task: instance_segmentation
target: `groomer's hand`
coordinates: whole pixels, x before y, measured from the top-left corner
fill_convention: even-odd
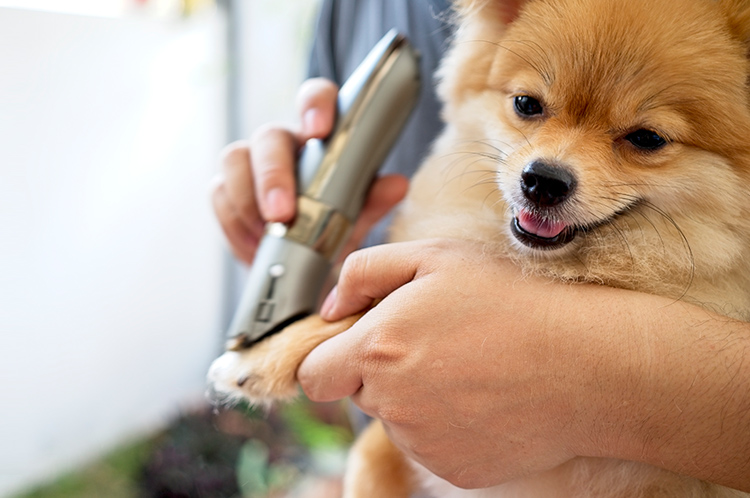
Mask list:
[[[327,319],[336,320],[369,306],[374,299],[384,299],[349,330],[323,343],[310,353],[298,370],[298,379],[305,393],[314,401],[329,401],[348,396],[366,413],[382,420],[391,439],[406,453],[438,475],[460,486],[482,487],[535,470],[549,469],[576,456],[562,426],[575,423],[576,399],[569,384],[574,381],[559,364],[573,360],[565,351],[551,352],[553,343],[542,334],[527,334],[526,329],[543,326],[545,317],[528,308],[522,317],[524,321],[504,330],[501,326],[513,313],[513,306],[527,306],[542,295],[522,279],[515,267],[491,254],[483,254],[481,246],[460,241],[421,241],[409,243],[381,245],[352,253],[344,263],[337,287],[324,305],[322,316]],[[558,383],[559,390],[544,389],[550,382]]]
[[[404,452],[441,477],[463,487],[484,487],[550,469],[580,455],[641,461],[687,475],[750,491],[750,325],[715,315],[695,306],[666,298],[595,285],[567,285],[525,275],[514,264],[480,244],[455,240],[430,240],[373,247],[353,253],[344,263],[337,289],[324,304],[323,317],[335,321],[383,299],[347,331],[319,345],[298,369],[298,378],[306,394],[315,401],[328,401],[349,396],[367,413],[382,420],[390,437]]]
[[[213,209],[236,257],[247,263],[252,262],[266,222],[289,222],[295,217],[295,162],[301,146],[310,138],[324,138],[331,132],[335,119],[335,108],[338,89],[331,81],[317,77],[303,83],[298,93],[297,104],[300,122],[292,127],[273,123],[263,126],[254,133],[249,141],[238,141],[227,146],[220,157],[222,170],[215,180],[212,195]],[[404,197],[409,181],[399,174],[380,177],[373,185],[348,244],[342,254],[347,254],[357,247],[372,226]]]

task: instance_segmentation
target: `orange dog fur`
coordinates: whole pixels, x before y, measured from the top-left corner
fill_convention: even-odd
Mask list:
[[[750,320],[750,66],[750,0],[531,0],[511,3],[500,0],[457,0],[457,36],[440,69],[440,90],[447,126],[415,178],[392,230],[392,241],[445,237],[476,240],[513,259],[524,271],[570,282],[592,282],[682,299],[735,318]],[[438,497],[737,497],[749,495],[678,476],[644,464],[581,457],[547,472],[485,490],[460,490],[414,466],[394,448],[376,421],[354,446],[346,479],[347,498],[408,497],[413,490],[426,486]],[[295,371],[307,353],[322,341],[348,328],[358,317],[332,324],[312,316],[247,351],[228,353],[213,365],[210,377],[217,391],[263,404],[297,395]]]

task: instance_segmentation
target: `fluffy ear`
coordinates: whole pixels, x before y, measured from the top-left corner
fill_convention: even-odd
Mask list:
[[[437,75],[439,80],[438,93],[445,104],[443,108],[444,116],[449,120],[455,106],[474,90],[484,89],[495,55],[495,50],[487,49],[501,39],[509,24],[518,18],[523,7],[529,0],[453,0],[453,8],[456,15],[455,21],[457,26],[454,42],[451,49],[443,60]],[[481,40],[490,44],[474,43]]]
[[[720,5],[728,21],[728,26],[733,36],[743,42],[750,53],[750,0],[720,0]]]
[[[522,6],[527,0],[454,0],[454,7],[460,17],[468,17],[480,13],[485,13],[493,18],[498,20],[505,24],[509,23],[516,19]]]

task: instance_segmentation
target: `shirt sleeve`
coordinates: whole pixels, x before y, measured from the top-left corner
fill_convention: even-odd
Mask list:
[[[308,69],[308,76],[312,78],[317,77],[322,77],[327,78],[341,84],[337,79],[336,74],[336,67],[333,46],[334,48],[334,24],[335,0],[322,0],[317,19],[314,36],[311,47]]]

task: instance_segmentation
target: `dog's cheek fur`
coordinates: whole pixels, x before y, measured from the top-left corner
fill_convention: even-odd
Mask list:
[[[718,295],[725,304],[719,311],[724,314],[744,319],[750,318],[747,313],[738,310],[750,310],[747,294],[750,283],[747,272],[743,270],[750,241],[750,220],[747,214],[748,196],[746,185],[736,166],[729,163],[726,158],[705,151],[689,149],[678,154],[671,163],[655,169],[642,194],[652,207],[644,207],[642,216],[650,221],[658,220],[662,227],[654,233],[665,239],[652,247],[653,259],[649,264],[676,271],[680,269],[680,252],[690,257],[692,279],[688,297],[707,307],[716,309],[713,303]],[[648,253],[648,245],[644,252]]]

